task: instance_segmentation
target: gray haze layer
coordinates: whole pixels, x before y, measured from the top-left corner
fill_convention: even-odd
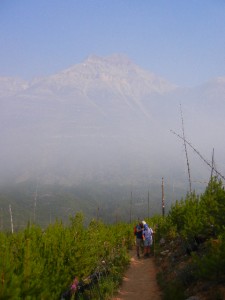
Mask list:
[[[225,78],[218,78],[195,88],[181,88],[160,77],[143,70],[121,54],[108,57],[91,56],[82,63],[46,78],[37,79],[29,82],[14,78],[0,78],[0,133],[1,137],[0,174],[0,182],[19,182],[38,179],[42,183],[73,185],[92,183],[128,185],[150,185],[156,182],[160,184],[162,176],[170,185],[188,187],[188,180],[185,155],[182,141],[170,132],[170,128],[181,135],[180,102],[182,107],[186,137],[210,163],[213,147],[215,151],[215,163],[220,172],[225,173],[225,162],[223,154],[225,143],[224,135],[225,121]],[[196,154],[192,149],[188,148],[190,166],[193,183],[208,181],[210,174],[210,169]]]

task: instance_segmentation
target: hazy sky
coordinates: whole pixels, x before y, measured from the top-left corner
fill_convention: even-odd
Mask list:
[[[225,0],[78,0],[0,0],[0,76],[14,76],[29,79],[49,75],[81,62],[91,54],[102,56],[118,53],[126,54],[133,62],[148,70],[164,77],[176,84],[186,86],[193,86],[219,76],[225,76]]]

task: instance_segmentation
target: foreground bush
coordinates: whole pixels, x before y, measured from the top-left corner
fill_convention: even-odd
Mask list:
[[[43,232],[40,227],[33,225],[28,225],[25,230],[14,234],[0,233],[0,276],[1,280],[0,295],[0,299],[59,299],[62,292],[67,289],[75,275],[81,280],[91,274],[99,265],[104,260],[111,275],[111,279],[114,283],[108,283],[108,287],[113,288],[119,284],[124,268],[128,263],[127,249],[130,245],[133,238],[129,225],[124,224],[106,225],[97,221],[92,221],[86,229],[83,224],[84,219],[82,214],[78,214],[70,220],[70,226],[65,227],[60,221],[50,226]],[[105,294],[109,293],[109,289],[104,287]]]
[[[158,279],[161,286],[164,291],[164,299],[186,299],[194,294],[205,299],[225,299],[224,289],[225,285],[225,191],[222,182],[216,178],[212,178],[203,194],[198,197],[195,193],[187,194],[186,198],[173,204],[168,214],[160,224],[159,229],[161,238],[158,242],[157,247],[157,259],[161,270],[158,275]]]

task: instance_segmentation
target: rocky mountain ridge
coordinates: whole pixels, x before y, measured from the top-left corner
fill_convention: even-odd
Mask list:
[[[115,89],[121,89],[123,93],[128,94],[139,93],[140,95],[152,93],[158,93],[163,94],[173,90],[177,87],[164,79],[140,68],[124,56],[119,55],[115,55],[103,58],[92,55],[89,57],[82,63],[73,66],[67,69],[45,78],[35,79],[33,81],[27,82],[22,80],[11,78],[1,77],[0,85],[2,90],[4,89],[5,93],[4,96],[8,96],[12,94],[12,86],[13,88],[14,94],[27,90],[39,88],[42,86],[48,87],[49,89],[58,87],[58,90],[65,88],[74,88],[74,90],[79,89],[85,90],[85,87],[90,88],[97,83],[100,86],[105,84],[107,88]],[[141,84],[141,90],[137,89]]]
[[[216,147],[221,151],[223,143],[218,138],[221,134],[220,129],[224,124],[222,116],[225,103],[225,81],[223,77],[201,86],[190,89],[178,87],[170,82],[143,69],[136,65],[124,56],[118,55],[108,57],[89,56],[84,62],[47,77],[33,80],[29,82],[12,78],[0,78],[0,102],[1,108],[0,115],[2,125],[0,131],[2,138],[2,155],[0,159],[2,167],[2,176],[8,172],[15,175],[18,180],[25,180],[37,173],[46,181],[52,182],[71,183],[97,179],[102,182],[149,182],[155,178],[161,178],[162,173],[172,177],[184,172],[182,168],[183,158],[181,154],[177,155],[178,143],[171,135],[170,129],[180,129],[180,120],[179,103],[181,103],[185,113],[185,129],[197,146],[201,139],[199,147],[201,151],[212,151],[212,147]],[[170,170],[176,161],[176,170]],[[165,166],[161,172],[161,165]]]

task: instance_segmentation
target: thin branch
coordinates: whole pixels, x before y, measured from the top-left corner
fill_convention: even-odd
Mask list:
[[[201,159],[212,169],[212,165],[201,155],[199,151],[194,148],[191,144],[191,143],[186,140],[185,139],[186,144],[190,146],[194,151],[195,152],[196,152]],[[218,172],[214,166],[214,169],[215,173],[221,177],[221,178],[225,180],[225,178],[219,171]],[[178,137],[183,140],[183,137],[178,134],[172,130],[170,130],[172,133]]]

